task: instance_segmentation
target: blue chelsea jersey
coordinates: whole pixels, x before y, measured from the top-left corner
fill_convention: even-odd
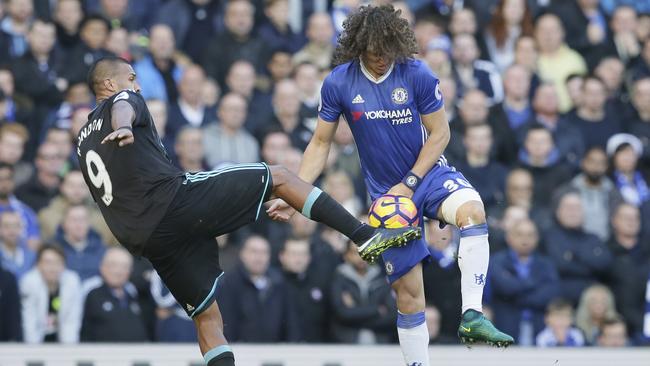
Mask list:
[[[375,80],[359,60],[337,66],[326,78],[321,89],[320,118],[327,122],[337,122],[342,114],[350,126],[358,149],[367,187],[371,197],[376,197],[385,193],[402,179],[414,165],[427,138],[427,131],[421,122],[420,115],[432,113],[442,108],[443,102],[438,79],[423,62],[416,60],[408,60],[403,63],[396,63],[380,78]]]

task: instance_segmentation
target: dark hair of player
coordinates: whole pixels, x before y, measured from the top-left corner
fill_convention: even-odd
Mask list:
[[[87,76],[87,83],[91,91],[96,95],[96,91],[95,87],[99,84],[105,79],[113,77],[116,70],[115,65],[122,63],[129,64],[129,62],[123,58],[116,56],[107,56],[97,60],[92,64]]]
[[[350,15],[343,23],[343,31],[338,38],[338,44],[334,56],[334,61],[337,65],[356,60],[366,52],[370,51],[385,58],[398,62],[402,62],[410,58],[419,51],[415,36],[407,20],[400,17],[402,10],[395,10],[392,5],[374,6],[368,5],[360,8],[360,10]]]

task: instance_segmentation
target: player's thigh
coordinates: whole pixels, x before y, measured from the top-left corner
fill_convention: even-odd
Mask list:
[[[165,240],[162,236],[158,236],[154,235],[147,244],[143,255],[149,260],[164,283],[177,301],[189,316],[193,318],[207,309],[214,301],[214,297],[218,280],[223,273],[219,264],[219,252],[218,245],[214,237],[192,235],[178,238],[174,241]]]
[[[262,163],[236,165],[215,171],[192,174],[188,174],[184,183],[186,199],[183,209],[196,225],[197,233],[216,236],[231,232],[244,225],[254,221],[259,217],[262,207],[262,203],[268,199],[271,193],[273,183],[269,168],[266,164]]]

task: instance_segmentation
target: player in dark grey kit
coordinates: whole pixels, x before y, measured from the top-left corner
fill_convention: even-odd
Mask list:
[[[421,236],[419,228],[389,229],[375,229],[361,223],[325,193],[298,178],[282,167],[262,163],[237,165],[211,172],[184,173],[171,164],[157,134],[150,114],[141,95],[135,74],[130,64],[121,58],[109,57],[97,61],[90,70],[88,83],[97,98],[97,106],[78,135],[77,152],[85,180],[109,227],[118,240],[133,254],[147,257],[176,299],[194,321],[197,328],[200,348],[208,366],[234,366],[234,356],[223,335],[222,319],[213,295],[221,272],[215,237],[232,231],[257,219],[263,203],[273,197],[281,198],[306,216],[338,230],[359,245],[359,254],[366,260],[373,261],[387,248],[398,246]]]

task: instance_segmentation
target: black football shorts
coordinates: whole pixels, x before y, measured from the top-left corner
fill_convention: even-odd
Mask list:
[[[218,246],[215,237],[231,232],[257,219],[263,210],[262,203],[270,199],[272,188],[272,181],[269,167],[263,163],[253,163],[230,166],[220,170],[186,174],[183,182],[162,220],[145,245],[143,256],[149,259],[155,269],[172,294],[190,317],[195,317],[212,304],[218,279],[223,273],[220,267]]]

